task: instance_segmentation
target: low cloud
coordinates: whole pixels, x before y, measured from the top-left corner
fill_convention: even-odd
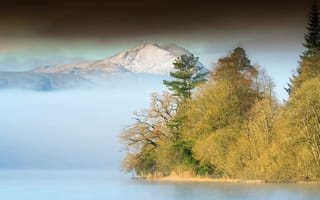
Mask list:
[[[19,90],[4,90],[0,91],[1,96],[0,111],[1,109],[0,121],[1,123],[0,134],[1,139],[0,144],[0,168],[19,169],[50,169],[54,168],[59,169],[117,169],[122,156],[121,150],[124,150],[119,141],[118,135],[121,130],[132,122],[132,112],[145,108],[149,106],[149,101],[150,93],[156,91],[160,92],[164,89],[161,83],[161,78],[147,78],[140,81],[135,80],[135,84],[127,80],[112,82],[100,88],[65,90],[67,91],[45,92],[39,92]]]

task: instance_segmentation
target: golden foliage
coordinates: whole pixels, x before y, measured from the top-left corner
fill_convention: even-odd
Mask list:
[[[121,138],[130,151],[122,166],[128,171],[133,170],[140,174],[150,173],[168,175],[173,171],[179,173],[188,172],[192,174],[211,176],[217,178],[257,179],[275,182],[289,182],[318,180],[320,176],[320,56],[315,56],[309,59],[305,58],[301,66],[303,66],[301,76],[296,77],[294,86],[288,101],[281,107],[273,96],[273,82],[263,69],[250,65],[250,61],[246,57],[244,50],[237,48],[234,52],[219,60],[215,70],[211,73],[208,81],[197,88],[192,99],[178,100],[168,93],[152,95],[150,108],[135,114],[135,122],[121,133]]]

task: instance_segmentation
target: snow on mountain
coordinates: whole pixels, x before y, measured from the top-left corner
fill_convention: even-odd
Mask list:
[[[164,74],[165,74],[170,72],[173,68],[173,63],[176,58],[184,54],[191,54],[188,51],[180,47],[171,45],[163,47],[156,44],[143,44],[127,51],[125,51],[109,58],[108,60],[112,63],[116,63],[122,66],[131,72],[140,73]]]
[[[63,65],[49,66],[37,68],[33,70],[33,72],[50,73],[70,73],[78,75],[85,77],[96,75],[103,73],[131,72],[138,73],[165,74],[169,73],[173,68],[173,63],[176,58],[184,54],[190,55],[191,53],[185,49],[174,44],[164,45],[163,46],[155,44],[147,43],[148,44],[143,44],[105,59],[94,61],[81,62],[77,63]]]
[[[173,63],[177,57],[185,54],[190,55],[191,53],[185,49],[174,44],[162,45],[147,43],[135,47],[126,51],[121,52],[111,57],[99,60],[51,66],[45,66],[36,68],[30,71],[15,73],[17,72],[0,72],[0,88],[17,88],[41,90],[48,90],[64,88],[70,88],[78,86],[88,86],[92,84],[97,85],[116,80],[130,79],[138,81],[147,75],[153,76],[168,75],[173,69]],[[139,77],[138,79],[132,77]]]

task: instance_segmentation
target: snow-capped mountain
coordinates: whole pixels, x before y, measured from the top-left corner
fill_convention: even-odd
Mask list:
[[[117,54],[111,57],[95,61],[91,61],[75,63],[63,65],[49,66],[37,68],[33,70],[33,72],[50,73],[70,73],[79,75],[85,77],[96,75],[103,73],[109,73],[128,72],[141,73],[162,74],[166,74],[170,72],[173,68],[173,63],[176,58],[182,55],[186,54],[190,55],[191,53],[185,49],[174,44],[164,45],[160,45],[148,43],[147,44],[143,44],[123,52]]]
[[[173,69],[173,63],[177,57],[185,54],[190,55],[191,53],[185,49],[174,44],[162,45],[147,43],[119,53],[111,57],[99,60],[51,66],[45,66],[36,68],[30,71],[15,73],[17,72],[0,72],[0,88],[17,88],[43,90],[48,90],[64,88],[69,88],[86,85],[86,86],[103,83],[104,84],[108,81],[122,79],[134,79],[138,80],[145,76],[168,75]]]

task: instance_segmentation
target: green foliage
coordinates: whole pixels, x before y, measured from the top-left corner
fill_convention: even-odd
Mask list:
[[[320,47],[320,27],[319,10],[316,1],[314,1],[308,18],[308,25],[307,29],[308,31],[306,35],[305,36],[305,43],[303,44],[306,48],[306,50],[303,54],[307,56],[312,55],[319,53]]]
[[[288,84],[288,88],[285,88],[289,94],[294,90],[300,87],[304,81],[320,75],[320,66],[319,62],[320,56],[320,25],[319,10],[316,1],[314,1],[309,15],[308,22],[307,33],[305,36],[305,43],[303,43],[306,49],[302,56],[301,55],[301,60],[297,69],[297,74],[293,75],[293,76],[290,80],[290,84]]]
[[[191,98],[191,92],[197,85],[198,84],[205,81],[206,71],[205,73],[203,67],[200,66],[198,61],[198,57],[194,57],[193,55],[182,55],[182,56],[175,60],[175,62],[173,63],[175,71],[174,72],[170,72],[170,76],[175,79],[171,81],[165,80],[163,82],[168,88],[169,90],[173,91],[174,95],[177,96],[182,99]]]
[[[207,163],[202,163],[204,164],[199,164],[197,165],[195,171],[196,169],[196,174],[202,176],[209,176],[213,174],[215,170],[212,166],[211,164]]]
[[[138,175],[150,174],[154,174],[156,171],[156,159],[154,150],[146,149],[142,149],[141,152],[136,155],[136,157],[135,170]]]

